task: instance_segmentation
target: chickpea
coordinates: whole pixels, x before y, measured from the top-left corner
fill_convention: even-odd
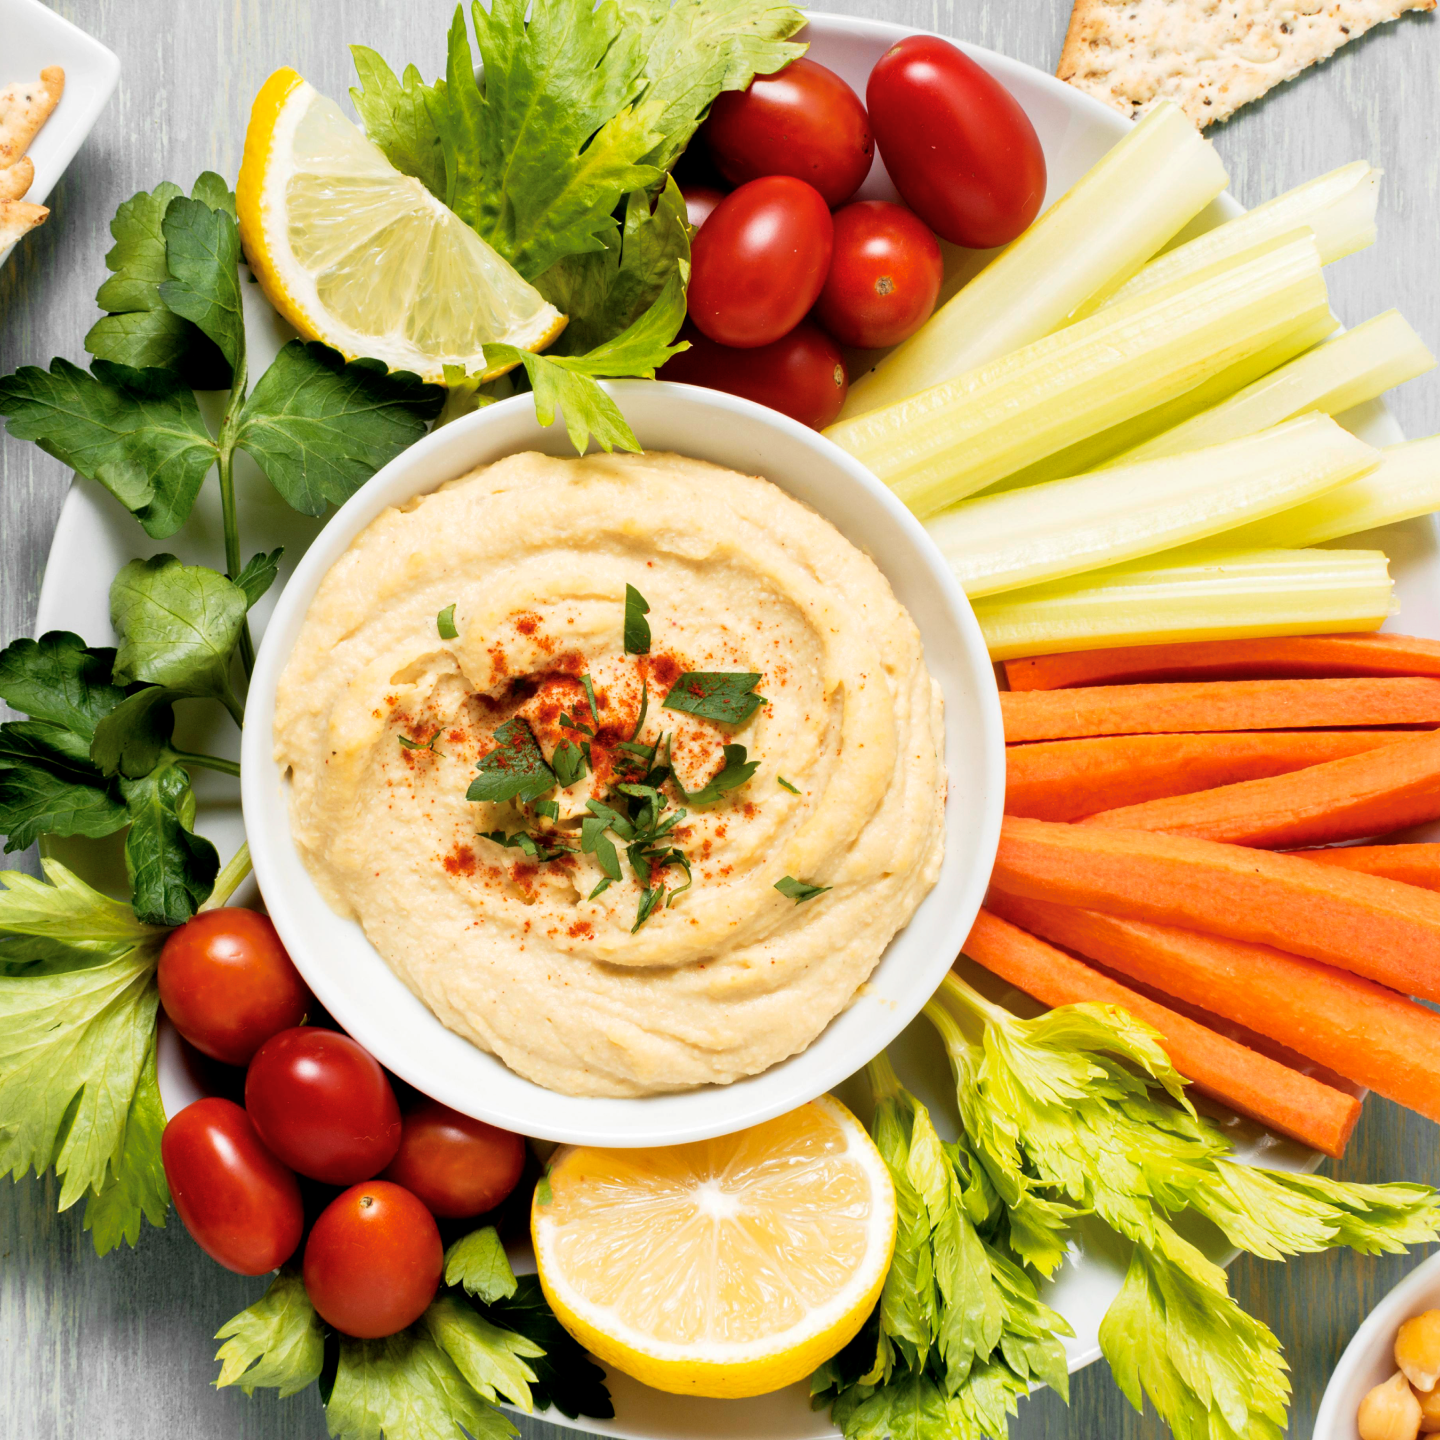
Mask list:
[[[1396,1364],[1418,1392],[1433,1390],[1440,1381],[1440,1309],[1432,1309],[1405,1321],[1399,1326],[1394,1351]]]
[[[1418,1395],[1422,1415],[1421,1424],[1421,1434],[1440,1432],[1440,1387]]]
[[[1357,1422],[1360,1440],[1418,1440],[1422,1415],[1421,1406],[1403,1373],[1398,1371],[1387,1381],[1371,1389],[1360,1403]]]

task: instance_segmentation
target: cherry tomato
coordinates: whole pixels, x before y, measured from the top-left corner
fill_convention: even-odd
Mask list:
[[[923,222],[899,205],[877,201],[858,201],[834,215],[835,241],[830,269],[816,307],[817,319],[841,343],[860,348],[877,348],[896,345],[918,329],[933,312],[943,278],[943,260],[937,240]]]
[[[741,350],[714,343],[687,320],[680,334],[693,347],[669,360],[657,373],[658,378],[716,389],[764,404],[818,430],[831,423],[838,416],[849,386],[843,354],[835,341],[811,321],[803,321],[784,337],[766,346]]]
[[[790,176],[772,176],[750,181],[724,198],[695,237],[692,249],[692,271],[688,297],[689,313],[701,331],[720,344],[748,348],[768,344],[789,333],[810,309],[824,284],[832,251],[833,227],[829,211],[818,190]]]
[[[1038,136],[1022,107],[1004,87],[954,45],[936,36],[915,35],[898,42],[876,64],[868,82],[866,99],[880,154],[901,197],[941,238],[975,249],[1004,245],[1021,233],[1037,215],[1046,189],[1046,165]]]
[[[725,193],[717,188],[704,185],[687,185],[681,187],[686,206],[688,223],[697,231],[709,216],[725,197]]]
[[[367,1051],[346,1035],[310,1026],[282,1031],[263,1044],[249,1064],[245,1089],[245,1107],[263,1140],[278,1157],[302,1175],[334,1185],[350,1185],[378,1174],[393,1159],[401,1138],[401,1126],[398,1105],[384,1070]]]
[[[181,1035],[204,1054],[230,1065],[245,1065],[264,1041],[282,1030],[300,1025],[311,1004],[311,996],[267,916],[244,908],[228,907],[200,913],[172,932],[162,948],[157,972],[161,1004]]]
[[[434,1219],[419,1199],[400,1186],[380,1179],[350,1187],[329,1204],[315,1222],[304,1250],[303,1279],[311,1302],[324,1320],[336,1329],[356,1338],[373,1339],[390,1335],[413,1323],[428,1307],[438,1288],[443,1266],[443,1245]]]
[[[716,98],[703,130],[706,142],[716,166],[726,180],[737,185],[768,175],[789,175],[812,184],[832,208],[844,203],[864,181],[873,161],[874,143],[868,117],[859,97],[837,73],[804,57],[772,75],[756,77],[746,91],[724,91]]]
[[[174,1203],[188,1232],[209,1256],[228,1269],[248,1277],[267,1273],[285,1262],[299,1245],[304,1225],[302,1197],[296,1177],[265,1147],[246,1112],[232,1101],[213,1097],[191,1103],[167,1123],[161,1140],[162,1163]]]
[[[494,1208],[511,1193],[520,1178],[525,1160],[525,1143],[520,1136],[464,1115],[434,1100],[426,1100],[404,1116],[400,1148],[382,1176],[415,1194],[434,1215],[449,1218],[469,1218]]]

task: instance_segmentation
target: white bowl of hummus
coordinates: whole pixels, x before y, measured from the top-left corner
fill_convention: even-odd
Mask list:
[[[652,381],[609,386],[645,453],[575,457],[560,426],[541,428],[526,394],[436,430],[386,467],[336,514],[302,560],[267,629],[251,682],[243,744],[243,809],[261,893],[299,969],[333,1017],[403,1080],[458,1110],[537,1138],[617,1146],[681,1143],[729,1132],[795,1108],[850,1076],[914,1018],[956,956],[985,894],[1003,808],[1004,744],[993,670],[967,600],[917,521],[871,473],[822,437],[771,410],[715,392]]]

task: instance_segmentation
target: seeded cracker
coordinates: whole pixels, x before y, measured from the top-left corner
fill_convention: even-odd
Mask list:
[[[8,168],[0,169],[0,202],[22,199],[33,183],[34,167],[28,156],[24,156]]]
[[[7,168],[20,159],[61,98],[65,81],[64,70],[56,65],[43,70],[38,80],[15,82],[0,89],[0,169]]]
[[[1164,98],[1178,103],[1199,127],[1230,117],[1237,109],[1332,54],[1346,42],[1410,10],[1433,10],[1438,0],[1076,0],[1057,76],[1135,118]]]

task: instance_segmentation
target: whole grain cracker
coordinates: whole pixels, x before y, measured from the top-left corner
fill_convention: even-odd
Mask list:
[[[21,200],[32,185],[34,176],[34,166],[28,156],[23,156],[11,166],[0,170],[0,201]]]
[[[1237,109],[1330,55],[1350,40],[1411,10],[1433,10],[1438,0],[1076,0],[1056,75],[1134,118],[1164,98],[1177,102],[1199,128],[1232,115]]]
[[[45,221],[49,213],[48,208],[20,200],[0,200],[0,250],[4,250]]]
[[[0,170],[12,166],[24,155],[33,139],[58,104],[64,90],[65,74],[61,67],[54,66],[43,69],[38,80],[16,82],[0,89]]]

